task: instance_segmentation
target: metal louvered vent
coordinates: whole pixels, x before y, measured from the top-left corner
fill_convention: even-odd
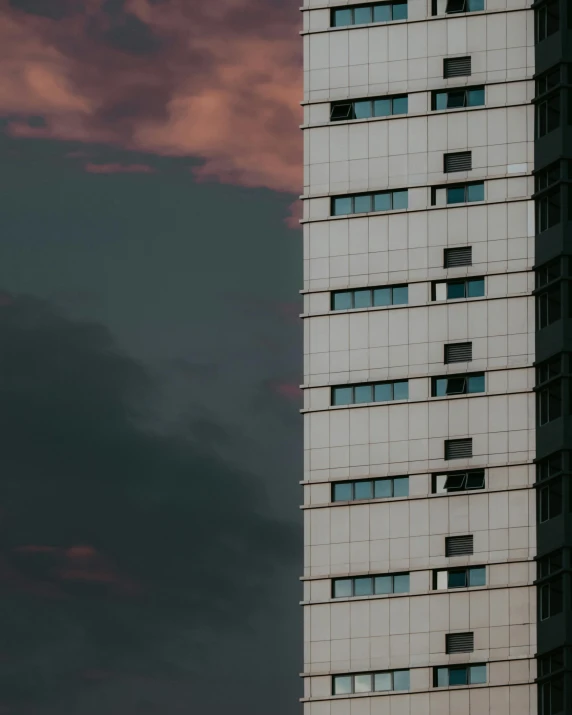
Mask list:
[[[464,152],[444,153],[444,173],[448,173],[464,171],[470,171],[472,168],[472,151],[466,151]]]
[[[444,59],[444,78],[449,78],[461,76],[467,76],[471,75],[471,56],[466,57]]]
[[[474,632],[465,632],[467,633],[447,634],[446,637],[446,653],[448,654],[474,652]]]
[[[444,363],[446,364],[460,362],[468,362],[472,360],[472,342],[465,342],[463,343],[458,343],[445,345],[445,350]]]
[[[444,249],[444,267],[447,268],[472,265],[472,247],[469,246],[454,248]]]
[[[445,460],[467,458],[472,457],[472,438],[465,438],[467,439],[445,440]]]
[[[451,557],[465,555],[471,555],[474,553],[473,544],[473,534],[464,536],[446,537],[445,542],[445,551],[447,557]]]

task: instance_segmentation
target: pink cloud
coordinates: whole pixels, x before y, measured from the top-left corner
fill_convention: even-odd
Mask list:
[[[131,173],[154,173],[155,170],[150,166],[143,164],[122,164],[116,163],[102,164],[88,163],[83,167],[87,173],[100,174]]]
[[[299,16],[295,3],[278,3],[268,0],[170,0],[156,4],[148,0],[127,0],[125,5],[131,24],[138,23],[139,32],[122,39],[116,30],[124,17],[110,18],[103,0],[85,0],[85,10],[72,12],[58,20],[28,14],[5,6],[0,12],[0,114],[11,119],[8,131],[14,136],[93,142],[162,156],[199,158],[203,163],[193,171],[197,180],[221,182],[297,193],[301,185],[301,137],[299,132],[301,87]],[[20,118],[34,115],[44,117],[45,126],[31,126]]]
[[[272,386],[275,393],[285,398],[293,401],[297,401],[301,400],[302,393],[300,388],[297,384],[291,383],[277,383]]]

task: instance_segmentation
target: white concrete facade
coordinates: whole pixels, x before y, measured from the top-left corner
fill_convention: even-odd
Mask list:
[[[433,0],[408,0],[407,19],[332,27],[333,9],[364,8],[364,3],[306,0],[303,11],[304,70],[304,275],[305,567],[303,576],[305,628],[304,715],[536,715],[535,495],[534,310],[534,210],[533,195],[534,111],[534,18],[528,0],[484,0],[484,10],[433,16]],[[330,121],[331,104],[407,95],[407,113]],[[333,215],[334,198],[407,189],[407,208]],[[407,301],[391,305],[334,310],[333,292],[407,286]],[[332,583],[337,579],[373,578],[392,574],[410,574],[407,591],[337,597]],[[408,477],[407,494],[363,498],[334,499],[334,484]],[[402,399],[362,401],[334,404],[333,388],[389,382],[409,383]],[[432,110],[434,91],[484,87],[484,105]],[[484,374],[484,391],[435,396],[434,377]],[[484,470],[484,488],[436,493],[436,474]],[[484,567],[485,584],[445,588],[436,571]],[[439,187],[482,182],[482,200],[443,204]],[[483,278],[484,291],[475,297],[447,298],[435,283]],[[471,75],[444,79],[444,59],[471,57]],[[444,173],[444,154],[471,151],[471,170]],[[472,360],[445,364],[444,345],[471,342]],[[444,268],[444,249],[472,247],[470,265]],[[473,536],[472,554],[446,556],[446,537]],[[472,439],[472,456],[446,460],[445,441]],[[447,635],[473,633],[473,650],[447,654]],[[436,684],[447,666],[466,666],[467,684]]]

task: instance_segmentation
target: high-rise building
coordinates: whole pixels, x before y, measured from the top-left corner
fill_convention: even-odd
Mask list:
[[[567,282],[572,248],[572,1],[560,0],[400,0],[357,4],[336,0],[305,0],[303,32],[305,63],[304,301],[305,539],[304,597],[305,630],[304,715],[519,715],[572,713],[572,555],[570,470],[572,442],[572,284]]]

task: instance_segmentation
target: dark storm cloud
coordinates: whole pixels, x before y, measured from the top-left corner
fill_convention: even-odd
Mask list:
[[[120,51],[127,52],[137,55],[155,53],[163,47],[163,39],[153,32],[152,28],[134,14],[126,10],[125,0],[106,0],[102,7],[102,12],[86,23],[86,34],[98,42]]]
[[[54,20],[61,20],[74,14],[83,9],[84,5],[83,0],[9,0],[9,6],[14,9],[22,12]]]
[[[257,479],[214,456],[217,443],[229,437],[216,421],[190,422],[181,429],[165,429],[155,408],[158,386],[154,377],[141,365],[118,350],[109,332],[99,324],[73,321],[57,313],[49,303],[32,298],[7,296],[0,302],[0,427],[3,437],[0,495],[0,629],[5,660],[0,668],[0,694],[16,708],[36,701],[45,713],[56,702],[58,715],[77,715],[75,696],[106,686],[115,708],[139,677],[175,679],[192,663],[202,660],[202,645],[217,628],[240,628],[254,608],[259,610],[276,568],[290,562],[298,550],[296,532],[264,515]],[[100,712],[110,712],[110,701],[103,699]]]

